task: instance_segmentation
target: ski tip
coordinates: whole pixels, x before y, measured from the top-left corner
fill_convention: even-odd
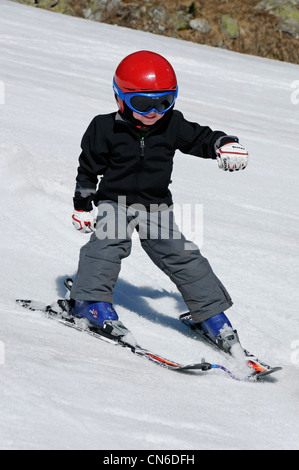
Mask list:
[[[271,367],[271,368],[264,371],[254,373],[253,376],[254,378],[255,376],[256,380],[260,380],[274,373],[282,370],[283,368],[279,366],[275,367]]]

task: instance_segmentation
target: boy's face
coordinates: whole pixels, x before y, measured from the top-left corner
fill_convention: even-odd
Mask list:
[[[163,114],[158,114],[157,112],[153,111],[152,110],[149,114],[143,115],[133,112],[133,117],[141,122],[143,125],[148,126],[155,124],[157,121],[163,117]]]

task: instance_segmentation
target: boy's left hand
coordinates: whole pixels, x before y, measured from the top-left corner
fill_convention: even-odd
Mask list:
[[[248,163],[248,153],[244,147],[237,142],[231,142],[225,144],[216,150],[216,156],[218,163],[219,168],[225,171],[229,170],[230,171],[237,171],[241,169],[245,169]]]

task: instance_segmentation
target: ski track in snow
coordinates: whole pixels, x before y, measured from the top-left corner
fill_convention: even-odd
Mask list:
[[[0,158],[2,225],[1,235],[0,368],[0,449],[237,449],[298,449],[298,342],[299,338],[298,249],[299,214],[298,188],[299,106],[291,103],[292,82],[298,78],[298,65],[272,61],[131,30],[69,17],[0,0],[0,81],[4,83],[5,102],[0,104]],[[198,377],[166,371],[119,347],[115,347],[50,321],[37,312],[26,311],[15,305],[15,298],[30,298],[50,303],[64,293],[63,278],[76,275],[79,250],[88,238],[74,231],[71,223],[72,200],[81,136],[94,115],[115,110],[111,81],[116,66],[124,56],[138,49],[150,49],[168,57],[177,72],[180,90],[177,106],[187,118],[240,137],[250,154],[250,164],[244,172],[233,174],[220,171],[216,162],[176,154],[172,190],[176,204],[203,204],[204,224],[202,251],[235,300],[229,315],[243,345],[270,364],[283,366],[283,371],[262,383],[241,383],[233,381],[220,371],[211,371]],[[187,363],[205,360],[229,364],[229,359],[198,340],[177,318],[186,308],[174,286],[149,260],[135,237],[132,255],[124,261],[115,296],[115,303],[120,316],[142,345],[171,359]]]

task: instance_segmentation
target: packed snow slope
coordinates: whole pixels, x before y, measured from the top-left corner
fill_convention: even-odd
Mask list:
[[[298,306],[299,205],[298,190],[299,107],[292,83],[299,78],[299,66],[239,54],[131,30],[60,15],[0,0],[1,91],[0,118],[1,226],[0,341],[0,449],[145,449],[163,450],[238,449],[299,449],[298,400],[299,333]],[[218,169],[217,162],[179,154],[175,157],[172,191],[177,204],[201,204],[203,208],[203,239],[201,249],[233,297],[234,305],[228,312],[244,346],[270,364],[283,366],[283,370],[263,383],[235,382],[219,371],[198,375],[181,375],[158,367],[121,348],[112,346],[48,320],[39,312],[29,312],[15,305],[15,298],[29,298],[50,302],[64,294],[63,278],[76,275],[79,250],[89,237],[75,231],[71,225],[72,201],[81,137],[93,116],[116,110],[111,84],[115,67],[125,55],[140,49],[149,49],[167,56],[177,72],[180,89],[176,107],[189,119],[238,136],[250,153],[250,166],[243,172],[227,173]],[[174,286],[149,260],[134,237],[133,253],[124,261],[115,296],[115,304],[120,317],[142,345],[172,359],[186,363],[206,360],[230,364],[222,354],[199,341],[177,318],[186,308]]]

